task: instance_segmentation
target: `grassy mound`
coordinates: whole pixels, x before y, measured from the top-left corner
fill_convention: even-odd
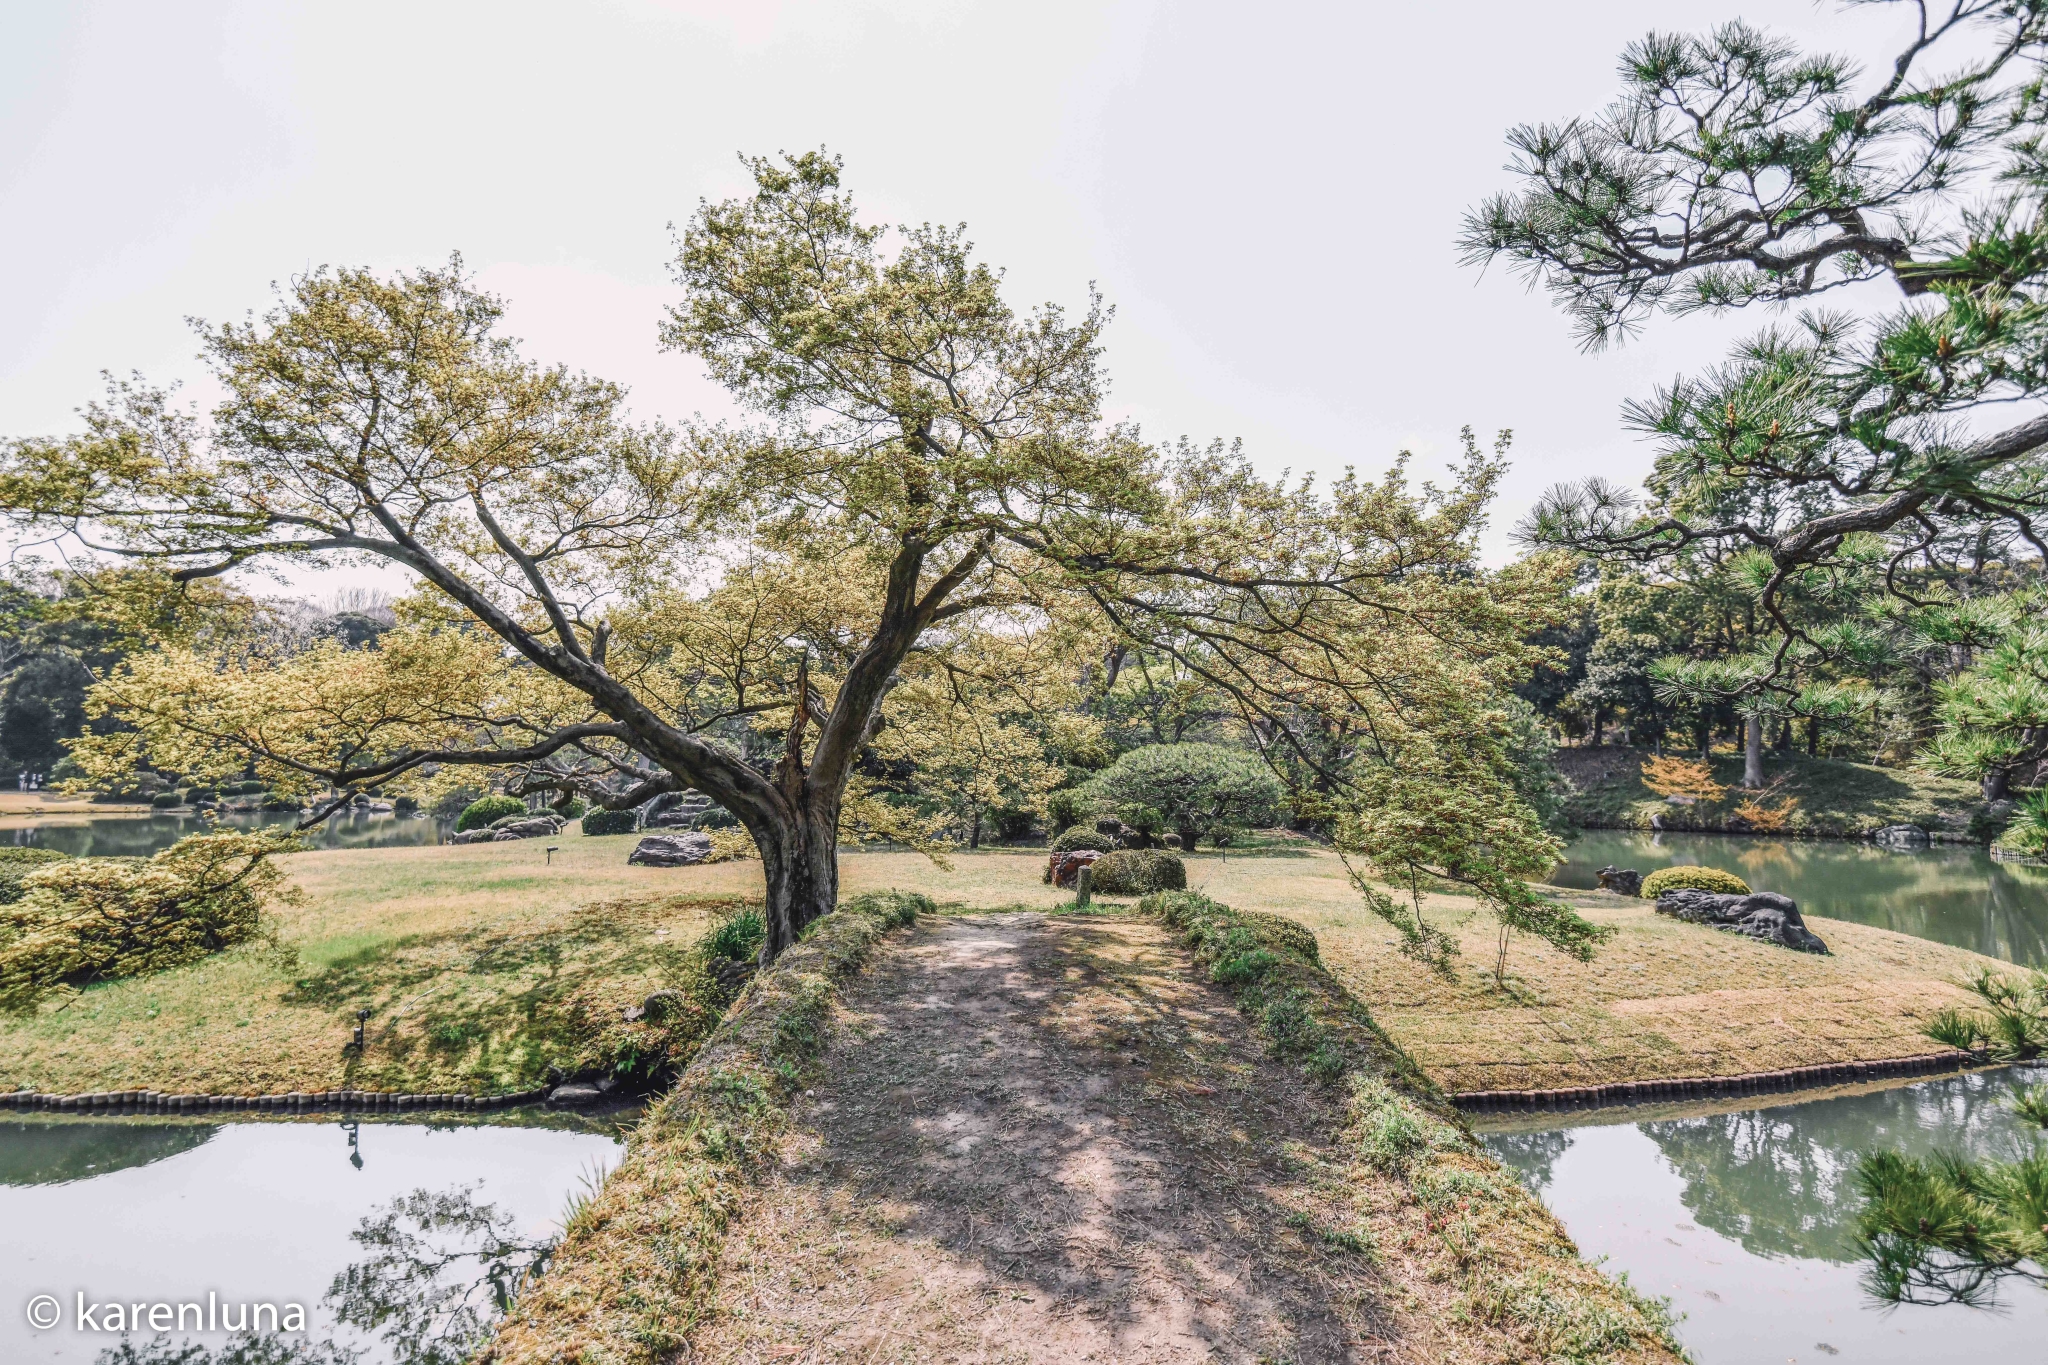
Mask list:
[[[573,1215],[547,1274],[520,1300],[478,1361],[504,1365],[649,1362],[668,1358],[681,1347],[706,1302],[724,1235],[745,1189],[759,1177],[788,1118],[787,1107],[826,1044],[825,1018],[839,986],[865,963],[878,939],[933,909],[925,896],[873,891],[846,902],[756,979],[684,1072],[676,1088],[653,1107],[629,1140],[628,1155],[599,1192]]]
[[[1579,1361],[1656,1358],[1679,1353],[1667,1307],[1600,1273],[1581,1259],[1557,1222],[1509,1172],[1484,1152],[1438,1090],[1372,1021],[1366,1009],[1321,967],[1313,933],[1289,919],[1231,909],[1194,892],[1149,896],[1140,906],[1177,930],[1211,980],[1229,986],[1273,1054],[1298,1061],[1311,1076],[1342,1091],[1351,1164],[1346,1184],[1361,1215],[1356,1228],[1325,1231],[1375,1251],[1368,1216],[1406,1228],[1403,1251],[1426,1262],[1428,1277],[1458,1283],[1468,1317],[1514,1336],[1536,1359]]]
[[[1779,833],[1800,837],[1862,838],[1890,824],[1915,824],[1938,835],[1982,842],[1996,832],[1975,783],[1913,770],[1774,752],[1765,755],[1765,778],[1772,787],[1763,804],[1775,808],[1788,806]],[[1553,758],[1568,787],[1563,813],[1575,824],[1589,828],[1650,828],[1652,816],[1661,817],[1661,827],[1673,831],[1758,832],[1737,808],[1755,794],[1739,788],[1744,760],[1738,752],[1715,753],[1709,763],[1713,778],[1726,790],[1719,800],[1673,805],[1643,784],[1641,770],[1650,751],[1624,746],[1556,749]]]

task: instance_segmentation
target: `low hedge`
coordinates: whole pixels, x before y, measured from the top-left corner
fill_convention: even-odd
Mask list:
[[[1059,835],[1049,847],[1052,852],[1073,852],[1086,850],[1107,853],[1118,850],[1118,844],[1115,839],[1091,829],[1076,826]]]
[[[1665,892],[1680,889],[1695,889],[1721,894],[1748,895],[1752,890],[1742,878],[1718,869],[1695,866],[1681,866],[1656,870],[1643,879],[1639,894],[1644,898],[1653,900]]]
[[[621,810],[590,810],[581,817],[581,830],[584,835],[608,835],[634,832],[637,826],[637,812],[631,809]]]
[[[465,832],[490,825],[505,816],[525,813],[526,807],[522,800],[509,796],[494,795],[484,797],[472,803],[460,813],[456,825],[457,832]]]
[[[1093,864],[1091,885],[1094,892],[1110,895],[1143,895],[1160,891],[1183,891],[1187,885],[1185,863],[1175,854],[1159,850],[1116,850],[1107,853]]]

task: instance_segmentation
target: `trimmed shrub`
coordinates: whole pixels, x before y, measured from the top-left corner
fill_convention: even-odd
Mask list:
[[[1679,889],[1695,889],[1721,894],[1748,895],[1752,890],[1741,878],[1718,869],[1692,866],[1681,866],[1662,869],[1651,873],[1644,879],[1639,893],[1642,898],[1654,900],[1664,892]]]
[[[1066,831],[1053,841],[1050,847],[1051,852],[1073,852],[1085,850],[1107,853],[1117,850],[1117,843],[1112,837],[1077,826]]]
[[[526,810],[525,802],[517,798],[500,795],[490,795],[475,801],[462,811],[456,822],[457,833],[487,826],[508,815],[523,815]]]
[[[550,806],[550,811],[560,819],[564,821],[581,818],[589,809],[588,803],[580,796],[571,798],[566,805]]]
[[[34,869],[18,902],[0,911],[0,1005],[24,1009],[51,988],[150,973],[197,960],[256,936],[263,904],[284,893],[284,875],[270,856],[299,846],[291,836],[223,831],[189,837],[147,859],[66,859]]]
[[[586,835],[604,835],[632,833],[636,830],[637,815],[633,809],[620,810],[590,810],[580,818],[582,833]]]
[[[1080,794],[1098,812],[1110,814],[1148,835],[1170,830],[1178,835],[1183,851],[1193,851],[1199,839],[1229,830],[1277,823],[1285,796],[1281,783],[1256,756],[1240,750],[1203,742],[1148,746],[1122,755],[1115,764],[1090,780]]]
[[[1110,895],[1145,895],[1157,891],[1180,891],[1186,888],[1185,863],[1174,854],[1158,850],[1116,850],[1106,854],[1092,865],[1092,887],[1094,891]]]
[[[412,813],[418,809],[418,799],[410,795],[401,795],[394,798],[393,805],[395,813],[403,814]]]
[[[53,849],[30,847],[0,847],[0,904],[11,904],[19,901],[25,892],[25,880],[30,873],[49,863],[63,861],[68,855]]]
[[[175,791],[164,791],[151,798],[151,805],[155,808],[175,808],[182,804],[180,794]]]

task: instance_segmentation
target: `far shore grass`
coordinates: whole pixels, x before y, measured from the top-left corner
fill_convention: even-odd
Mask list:
[[[304,852],[287,860],[304,902],[277,911],[281,946],[254,945],[149,978],[105,983],[44,1005],[32,1016],[0,1016],[0,1088],[74,1092],[137,1088],[208,1093],[264,1093],[341,1088],[487,1093],[536,1085],[593,1018],[610,1018],[669,982],[680,949],[762,888],[760,863],[744,861],[681,869],[627,867],[633,836],[584,837],[570,830],[554,841]],[[1600,893],[1570,893],[1588,916],[1619,931],[1588,965],[1521,937],[1511,944],[1505,988],[1492,980],[1492,922],[1459,896],[1426,896],[1426,914],[1459,938],[1464,954],[1449,980],[1398,954],[1394,934],[1364,909],[1337,857],[1305,843],[1273,838],[1250,850],[1198,853],[1189,860],[1189,886],[1228,904],[1290,915],[1317,933],[1325,963],[1444,1089],[1552,1088],[1633,1079],[1735,1074],[1827,1062],[1892,1058],[1935,1050],[1918,1032],[1931,1011],[1966,999],[1955,983],[1992,959],[1854,923],[1810,919],[1835,955],[1817,958],[1658,916],[1649,904]],[[956,851],[945,868],[909,851],[842,854],[842,894],[898,888],[964,907],[1052,906],[1072,899],[1042,882],[1043,851]],[[345,1049],[357,1008],[372,1009],[365,1055]]]

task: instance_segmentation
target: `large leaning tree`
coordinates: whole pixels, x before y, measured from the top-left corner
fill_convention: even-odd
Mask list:
[[[1913,33],[1894,61],[1866,78],[1842,57],[1810,54],[1738,22],[1704,35],[1649,35],[1621,55],[1622,94],[1598,115],[1512,130],[1514,188],[1469,214],[1461,243],[1472,262],[1504,261],[1553,293],[1591,348],[1619,341],[1653,316],[1770,305],[1798,310],[1737,349],[1726,363],[1628,406],[1626,417],[1657,449],[1648,502],[1596,478],[1551,489],[1526,528],[1535,542],[1678,572],[1705,563],[1749,583],[1769,639],[1753,657],[1667,668],[1663,679],[1674,694],[1734,701],[1749,713],[1748,784],[1760,785],[1761,714],[1823,714],[1841,694],[1803,682],[1871,647],[1867,634],[1800,611],[1842,578],[1875,570],[1890,591],[1927,603],[1914,586],[1944,562],[2048,555],[2048,220],[2048,99],[2042,96],[2048,5],[2035,0],[1903,0]],[[1986,791],[2002,784],[2007,758],[1985,752]]]
[[[700,359],[743,407],[743,420],[674,427],[631,421],[614,385],[527,361],[496,329],[502,309],[451,266],[392,276],[324,269],[293,281],[268,315],[202,333],[218,403],[200,415],[145,384],[117,385],[70,437],[9,441],[0,460],[0,509],[186,583],[285,562],[400,565],[421,584],[374,647],[163,649],[133,656],[93,691],[99,723],[73,754],[89,772],[152,767],[189,774],[254,770],[270,784],[326,796],[310,818],[359,791],[494,769],[509,788],[622,809],[689,787],[710,795],[745,824],[765,863],[770,958],[837,902],[837,841],[846,822],[887,833],[886,789],[904,745],[877,743],[893,708],[913,717],[928,699],[1002,698],[1002,678],[973,677],[1016,650],[1171,640],[1256,709],[1376,695],[1385,736],[1466,724],[1427,707],[1475,705],[1468,664],[1452,683],[1425,656],[1443,641],[1488,660],[1527,631],[1522,572],[1501,595],[1471,566],[1471,530],[1499,469],[1476,466],[1447,494],[1343,480],[1326,495],[1260,480],[1228,450],[1158,450],[1102,417],[1101,309],[1014,311],[958,231],[925,226],[888,233],[859,221],[829,156],[751,161],[755,193],[702,208],[681,236],[665,344]]]

